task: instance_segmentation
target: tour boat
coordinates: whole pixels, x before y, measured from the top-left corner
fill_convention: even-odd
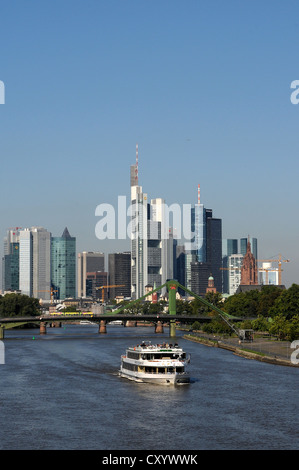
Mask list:
[[[126,355],[121,356],[121,367],[119,372],[121,376],[137,382],[141,382],[163,384],[186,384],[190,383],[190,377],[185,368],[190,361],[190,356],[186,359],[186,352],[176,344],[172,345],[167,343],[153,345],[149,342],[143,342],[135,347],[129,347],[126,351]]]

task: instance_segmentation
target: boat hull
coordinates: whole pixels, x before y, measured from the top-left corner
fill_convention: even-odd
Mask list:
[[[120,370],[120,376],[136,382],[143,383],[147,383],[163,385],[181,385],[190,383],[190,377],[188,373],[180,374],[140,374],[135,372]]]

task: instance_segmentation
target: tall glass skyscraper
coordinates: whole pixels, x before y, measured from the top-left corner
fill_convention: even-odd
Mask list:
[[[257,242],[257,238],[247,237],[249,238],[241,238],[240,241],[240,252],[244,257],[247,251],[247,244],[249,240],[251,247],[251,251],[256,261],[257,259],[258,253]]]
[[[20,230],[19,235],[19,288],[22,292],[22,294],[45,300],[50,300],[51,277],[50,255],[51,247],[51,233],[42,227],[33,227]]]
[[[203,204],[195,204],[194,208],[191,208],[191,230],[194,234],[194,247],[193,254],[195,254],[198,262],[206,262],[207,237],[206,234],[206,210]]]
[[[3,291],[13,290],[19,290],[19,226],[14,229],[10,229],[7,231],[7,235],[4,239],[4,255],[2,261],[2,287]]]
[[[66,227],[61,237],[52,237],[51,242],[51,260],[52,286],[55,292],[55,297],[62,300],[69,297],[76,297],[76,237],[71,237],[67,228]]]
[[[187,288],[191,288],[191,284],[196,288],[196,292],[203,292],[211,273],[214,278],[215,286],[218,292],[222,292],[222,277],[220,269],[222,264],[222,219],[213,218],[213,213],[211,209],[207,209],[200,202],[200,197],[198,197],[198,202],[191,210],[191,230],[194,235],[191,251],[186,251],[185,284]],[[193,276],[193,282],[191,278],[191,262],[194,269],[200,270],[203,274],[200,276]],[[196,279],[204,280],[205,272],[207,277],[205,284],[196,286]]]
[[[222,273],[223,293],[227,293],[228,294],[230,290],[229,286],[230,284],[230,273],[229,268],[231,268],[229,264],[229,257],[232,255],[238,254],[238,239],[224,239],[222,243],[222,266],[223,270]]]

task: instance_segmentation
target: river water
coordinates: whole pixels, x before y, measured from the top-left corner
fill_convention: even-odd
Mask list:
[[[1,409],[0,450],[45,450],[49,449],[82,450],[220,450],[299,449],[298,369],[267,364],[238,357],[227,351],[194,343],[183,339],[180,331],[176,340],[191,356],[190,369],[193,383],[182,386],[161,386],[134,383],[118,376],[121,354],[125,353],[125,348],[139,343],[143,340],[150,340],[154,343],[169,340],[167,328],[164,334],[155,334],[153,327],[125,328],[119,326],[107,326],[107,335],[99,335],[98,326],[86,325],[65,325],[60,328],[48,328],[46,336],[40,336],[38,330],[5,331],[5,363],[0,365],[0,403]]]

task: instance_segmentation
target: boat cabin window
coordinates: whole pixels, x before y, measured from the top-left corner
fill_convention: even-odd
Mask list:
[[[167,352],[165,351],[161,351],[163,352],[142,352],[140,358],[144,360],[148,360],[165,359],[185,359],[186,357],[186,353],[175,353],[171,351]],[[128,355],[128,357],[132,357],[130,356]]]
[[[132,351],[127,351],[127,357],[133,359],[139,359],[140,354],[138,352]]]

